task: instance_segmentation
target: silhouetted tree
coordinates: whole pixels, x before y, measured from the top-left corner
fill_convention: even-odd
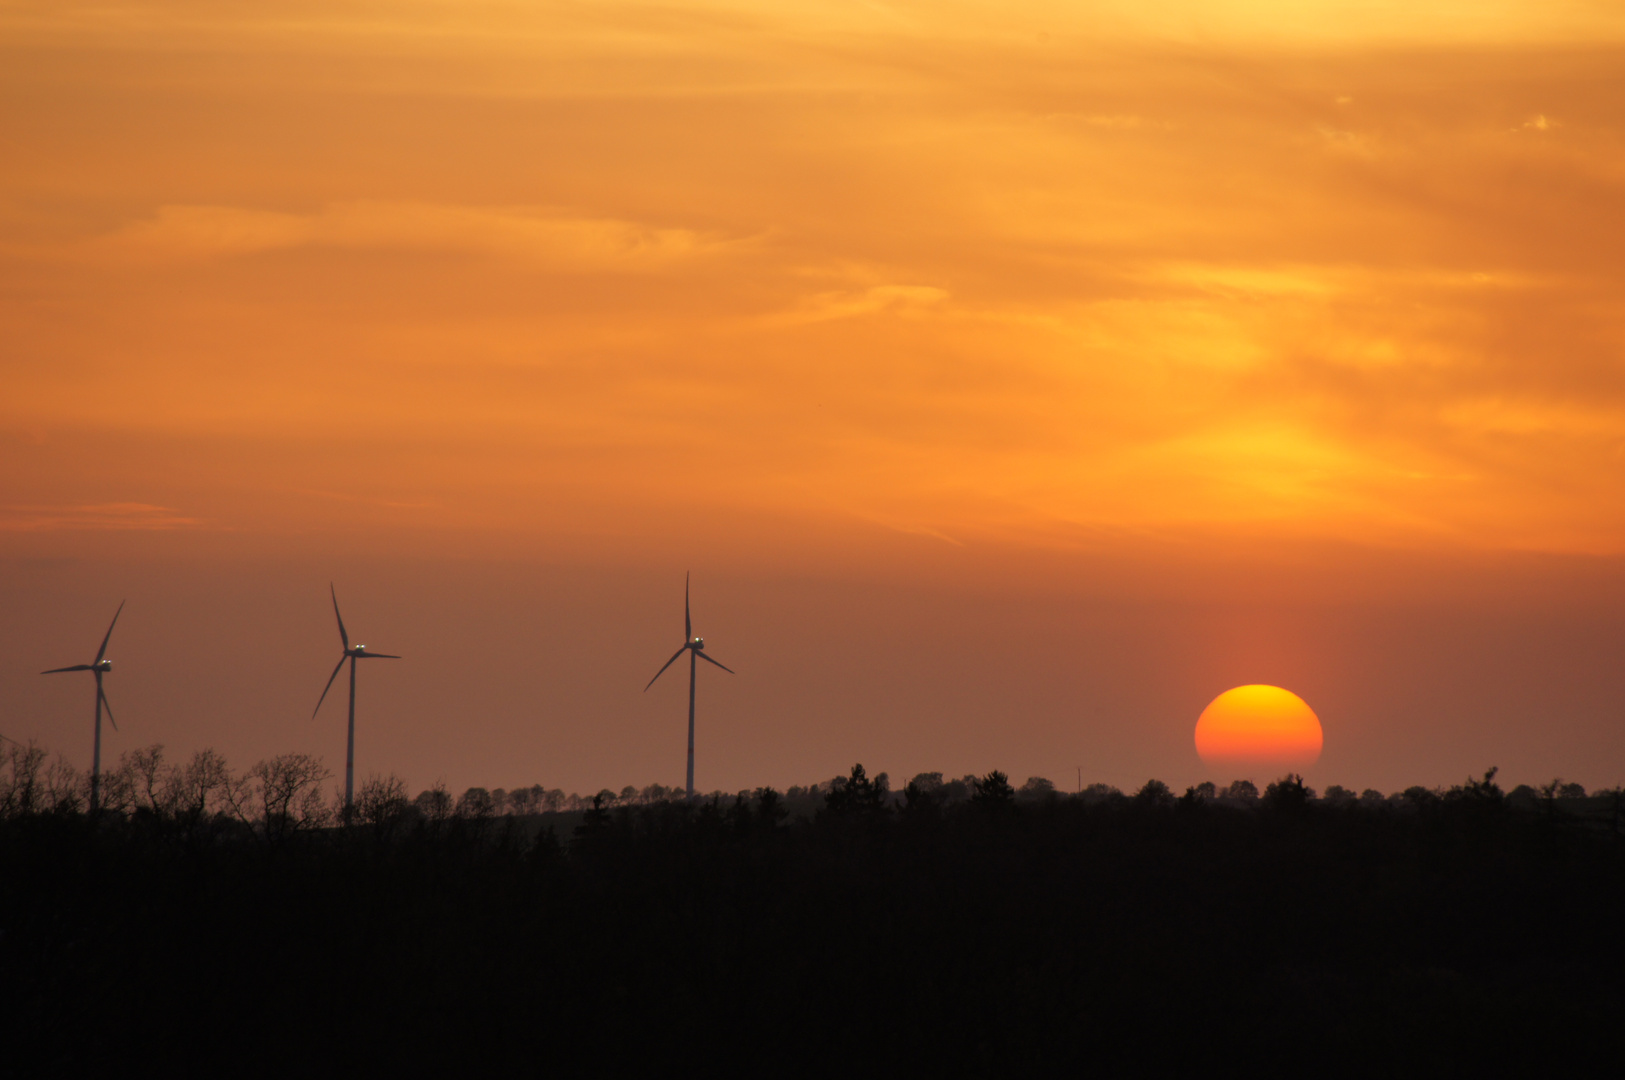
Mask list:
[[[914,776],[909,782],[919,793],[929,795],[940,791],[944,785],[944,778],[942,772],[922,772]]]
[[[163,745],[156,743],[144,748],[128,751],[121,755],[117,771],[130,776],[134,806],[162,815],[163,790],[165,774]]]
[[[1555,778],[1550,782],[1539,787],[1538,791],[1540,800],[1549,817],[1556,818],[1560,812],[1557,804],[1565,785],[1561,778]]]
[[[605,800],[606,791],[602,791],[593,797],[590,806],[586,811],[580,824],[576,827],[574,835],[576,844],[585,844],[595,840],[608,829],[611,819],[611,809]]]
[[[1257,801],[1259,794],[1256,786],[1251,780],[1235,780],[1226,787],[1220,795],[1223,799],[1247,802]]]
[[[853,766],[849,777],[838,778],[841,782],[833,785],[825,798],[826,811],[838,816],[852,816],[857,815],[877,817],[886,813],[889,794],[889,780],[884,772],[872,779],[868,778],[863,765],[859,763]]]
[[[405,782],[393,773],[385,777],[373,774],[362,784],[355,801],[356,812],[359,820],[372,827],[376,835],[385,840],[392,838],[404,822],[413,806],[407,797]]]
[[[134,811],[138,806],[137,780],[131,771],[124,767],[123,756],[117,766],[103,771],[100,778],[99,807],[103,813],[118,816],[122,816]]]
[[[298,753],[290,753],[256,763],[245,776],[246,784],[236,787],[229,795],[233,811],[246,823],[257,825],[262,836],[272,842],[284,842],[300,832],[326,825],[331,818],[331,812],[325,804],[321,785],[329,776],[319,757]]]
[[[1017,792],[1018,798],[1025,800],[1041,800],[1054,799],[1057,795],[1055,785],[1047,779],[1042,777],[1029,777]]]
[[[413,801],[415,807],[427,822],[437,824],[448,820],[452,815],[455,803],[442,782],[438,782],[431,787],[419,793]]]
[[[779,792],[770,787],[762,787],[755,790],[754,795],[757,815],[760,821],[770,827],[776,826],[788,816],[788,811]]]
[[[1265,808],[1278,813],[1301,813],[1315,797],[1314,791],[1305,785],[1300,774],[1289,774],[1269,784],[1262,797],[1262,803]]]
[[[47,754],[32,742],[25,746],[7,742],[0,751],[0,761],[5,768],[0,777],[0,816],[8,818],[25,816],[38,812],[41,802],[41,773]]]
[[[1479,779],[1468,778],[1463,785],[1451,789],[1445,796],[1448,801],[1463,803],[1478,807],[1500,809],[1505,806],[1506,797],[1494,780],[1499,769],[1492,767]]]
[[[1210,800],[1217,797],[1217,790],[1215,784],[1210,781],[1204,781],[1195,786],[1194,790],[1197,796],[1205,800]]]
[[[1149,779],[1133,797],[1135,804],[1141,807],[1162,808],[1172,806],[1175,800],[1171,789],[1162,781],[1155,779]]]
[[[1417,785],[1404,790],[1401,795],[1404,804],[1416,809],[1426,808],[1440,801],[1440,795],[1433,790]]]
[[[908,782],[903,791],[904,803],[904,812],[912,814],[928,813],[939,811],[943,802],[942,794],[943,786],[940,772],[930,774],[921,774]]]
[[[222,755],[209,747],[196,752],[184,767],[170,767],[165,773],[159,812],[177,822],[185,830],[194,831],[201,827],[208,816],[229,811],[242,798],[237,793],[247,778],[236,777]]]
[[[974,782],[973,804],[983,808],[1001,810],[1009,806],[1014,800],[1014,790],[1008,781],[1007,775],[998,770],[994,770]]]
[[[71,763],[58,755],[45,771],[42,786],[47,807],[51,812],[65,814],[77,813],[88,804],[88,782]]]
[[[495,816],[495,802],[488,790],[482,787],[471,787],[464,792],[457,801],[454,813],[458,817],[478,823],[483,823]]]
[[[1354,792],[1340,785],[1333,784],[1327,787],[1322,797],[1323,801],[1329,805],[1341,807],[1352,805],[1358,800]]]

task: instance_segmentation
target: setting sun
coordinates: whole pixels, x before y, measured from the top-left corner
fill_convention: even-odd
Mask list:
[[[1198,753],[1207,766],[1302,768],[1315,764],[1322,752],[1323,734],[1319,718],[1298,695],[1276,686],[1255,684],[1237,687],[1220,694],[1204,709],[1197,722],[1194,739]]]

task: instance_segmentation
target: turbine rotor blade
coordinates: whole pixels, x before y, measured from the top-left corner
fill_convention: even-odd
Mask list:
[[[340,613],[336,598],[336,590],[332,582],[330,582],[330,591],[332,595],[333,604],[344,649],[348,652],[349,646],[348,635]]]
[[[687,571],[685,574],[685,643],[692,640],[692,626],[690,610],[690,601],[689,597],[690,591],[689,583],[690,579],[690,575]]]
[[[713,659],[701,650],[695,650],[697,656],[732,674],[733,670]]]
[[[111,634],[124,605],[128,601],[121,601],[121,602],[110,625],[96,656],[95,663],[100,663],[104,658],[105,654]]]
[[[60,673],[64,672],[83,671],[94,670],[94,665],[77,665],[58,669],[53,669],[40,673],[43,674]]]
[[[355,654],[358,659],[376,658],[402,658],[401,656],[390,654],[382,654],[374,653],[368,652]]]
[[[110,703],[106,697],[105,693],[98,688],[98,695],[102,705],[106,710],[109,721],[112,723],[114,730],[119,730],[111,708]]]
[[[645,687],[645,693],[660,676],[666,670],[689,648],[686,642],[661,668]]]
[[[326,694],[330,689],[338,674],[349,657],[347,652],[340,660],[334,670],[324,690],[312,715],[313,719],[319,711],[321,705],[325,699]]]

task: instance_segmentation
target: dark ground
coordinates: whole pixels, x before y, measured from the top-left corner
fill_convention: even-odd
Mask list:
[[[1551,1075],[1592,1059],[1618,1069],[1625,1005],[1625,842],[1607,818],[1509,806],[1499,795],[1403,808],[1338,807],[1278,800],[1254,809],[1142,799],[887,805],[852,798],[811,820],[784,821],[762,801],[614,810],[564,832],[533,819],[398,821],[271,841],[211,823],[38,814],[0,823],[0,1070],[15,1076],[76,1076],[156,1064],[188,1074],[451,1072],[710,1068],[793,1074],[885,1070],[1000,1073],[1039,1066],[1115,1077],[1166,1073],[1459,1074],[1481,1067]]]

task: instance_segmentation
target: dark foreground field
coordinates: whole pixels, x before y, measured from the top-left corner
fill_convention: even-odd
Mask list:
[[[1253,809],[1166,799],[985,799],[948,807],[922,797],[903,807],[851,796],[810,820],[784,821],[773,799],[615,810],[561,836],[532,819],[400,821],[286,838],[150,816],[27,815],[0,825],[0,1069],[17,1076],[167,1067],[181,1074],[418,1073],[683,1071],[695,1067],[762,1073],[1001,1073],[1035,1066],[1095,1074],[1461,1074],[1480,1067],[1552,1075],[1599,1052],[1616,1067],[1625,1023],[1625,844],[1609,824],[1544,808],[1518,809],[1488,788],[1417,807],[1334,807],[1279,798]]]

